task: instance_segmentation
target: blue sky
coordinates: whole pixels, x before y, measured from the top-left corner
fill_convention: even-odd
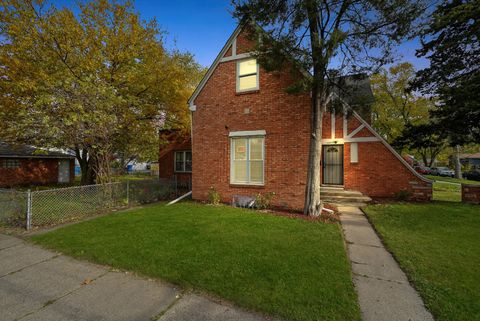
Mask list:
[[[167,46],[171,48],[174,46],[183,51],[188,51],[195,55],[196,60],[202,65],[208,67],[213,61],[236,26],[236,21],[231,15],[232,8],[230,4],[230,0],[172,0],[168,1],[162,0],[135,0],[135,7],[143,19],[148,19],[156,18],[160,26],[168,32],[167,39]],[[414,64],[418,68],[424,68],[429,63],[424,59],[419,59],[415,57],[415,50],[420,47],[418,40],[414,40],[404,44],[398,48],[399,57],[400,61],[408,61]],[[56,1],[60,5],[68,5],[73,3],[73,1],[61,0]]]

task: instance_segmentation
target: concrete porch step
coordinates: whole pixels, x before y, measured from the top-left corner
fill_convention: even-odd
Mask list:
[[[338,206],[345,207],[345,206],[352,207],[357,207],[359,208],[364,207],[368,205],[367,203],[359,202],[341,202],[329,201],[325,201],[325,205],[326,204],[336,207],[340,207]]]
[[[357,191],[347,190],[339,189],[335,189],[327,188],[329,189],[321,188],[321,195],[328,196],[339,196],[358,197],[362,197],[363,195],[361,192]]]
[[[324,193],[323,198],[326,201],[331,201],[341,203],[349,202],[353,202],[366,203],[372,201],[371,197],[360,195],[362,196],[351,196],[331,195],[325,195]]]
[[[364,206],[373,200],[369,197],[364,195],[361,192],[353,190],[345,190],[341,187],[321,186],[321,197],[324,202],[334,204],[332,205],[340,204],[345,205],[343,204],[348,204],[352,206]]]

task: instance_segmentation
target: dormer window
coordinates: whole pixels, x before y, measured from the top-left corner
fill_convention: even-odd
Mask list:
[[[256,59],[248,59],[244,60],[237,61],[237,71],[236,92],[243,92],[254,91],[259,89],[259,70],[258,65]]]

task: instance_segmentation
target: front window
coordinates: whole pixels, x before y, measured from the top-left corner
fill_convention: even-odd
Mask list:
[[[231,165],[231,183],[236,184],[263,185],[264,181],[264,137],[239,137],[237,138],[232,138],[231,143],[232,150]]]
[[[242,60],[237,62],[237,92],[242,92],[254,90],[258,90],[259,88],[258,65],[256,59],[250,59],[246,60]]]
[[[19,168],[20,166],[20,161],[16,159],[5,159],[4,161],[3,159],[2,166],[5,168]]]
[[[175,172],[191,172],[192,170],[192,156],[191,151],[176,151],[174,157],[175,165],[174,163],[175,168]]]

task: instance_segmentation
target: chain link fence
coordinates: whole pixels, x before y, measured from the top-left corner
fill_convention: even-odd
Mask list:
[[[173,199],[178,196],[189,191],[190,183],[180,184],[174,180],[164,179],[148,179],[144,180],[135,180],[103,184],[32,191],[0,190],[0,224],[11,226],[21,226],[26,228],[55,225],[84,218],[99,213],[115,209],[119,209],[134,205],[145,204],[165,200]]]

